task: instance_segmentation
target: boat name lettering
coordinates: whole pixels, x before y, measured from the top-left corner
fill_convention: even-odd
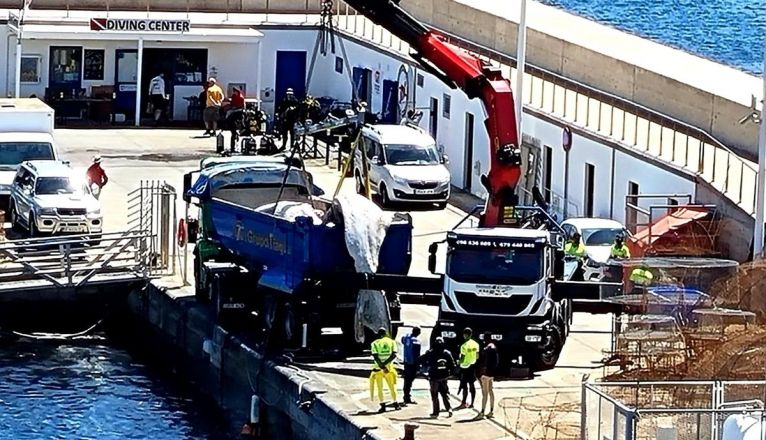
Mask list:
[[[260,247],[272,250],[281,254],[288,254],[290,253],[284,241],[275,238],[273,234],[264,234],[255,232],[251,229],[246,229],[244,225],[239,221],[235,226],[234,230],[235,234],[235,240],[240,241],[244,241],[248,243],[252,243]]]

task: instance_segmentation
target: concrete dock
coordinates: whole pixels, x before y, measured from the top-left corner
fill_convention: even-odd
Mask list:
[[[438,419],[429,419],[430,401],[426,379],[416,379],[413,395],[418,404],[378,415],[376,405],[369,400],[368,381],[368,358],[348,359],[342,362],[321,362],[278,367],[264,377],[274,380],[278,376],[313,390],[321,410],[298,413],[296,403],[301,397],[293,394],[291,404],[285,396],[285,404],[295,405],[295,413],[282,411],[296,423],[311,423],[311,417],[322,417],[325,423],[317,434],[366,435],[370,438],[393,439],[402,437],[404,423],[420,424],[415,437],[420,439],[455,438],[490,439],[513,438],[578,438],[580,386],[583,376],[598,377],[601,373],[602,350],[609,348],[610,317],[575,314],[573,332],[568,339],[557,368],[525,381],[503,381],[496,384],[496,417],[492,420],[474,420],[477,410],[456,411],[451,419],[442,414]],[[214,139],[201,137],[202,130],[129,129],[123,130],[61,130],[55,133],[61,147],[61,156],[84,171],[94,154],[100,154],[110,180],[101,197],[107,232],[125,229],[127,211],[126,194],[138,186],[141,180],[154,179],[165,180],[180,191],[184,173],[197,168],[200,159],[214,155]],[[146,316],[155,315],[149,322],[161,333],[175,316],[182,316],[186,331],[194,326],[195,318],[199,324],[200,342],[205,338],[214,339],[215,329],[193,303],[193,292],[190,286],[183,286],[179,277],[158,280],[152,291],[155,299],[143,298]],[[439,239],[465,215],[464,211],[452,205],[443,211],[413,211],[414,235],[414,256],[411,274],[426,274],[427,245]],[[403,308],[403,319],[406,325],[419,325],[425,329],[423,340],[427,340],[438,311],[433,307],[408,305]],[[330,193],[339,178],[333,161],[328,168],[323,160],[310,162],[310,169],[317,184]],[[242,402],[249,401],[250,390],[239,390],[235,400],[243,412]],[[450,384],[453,406],[459,405],[456,380]],[[170,340],[179,341],[177,326],[173,333],[164,335]],[[353,191],[353,182],[348,178],[343,191]],[[177,208],[180,217],[184,210],[179,196]],[[163,310],[170,314],[166,320],[157,315]],[[328,409],[335,414],[332,421],[326,418]],[[194,344],[194,350],[201,353],[202,343]],[[296,434],[312,434],[309,427],[308,431],[294,430]],[[476,404],[480,406],[480,392]],[[242,380],[251,380],[248,374]]]

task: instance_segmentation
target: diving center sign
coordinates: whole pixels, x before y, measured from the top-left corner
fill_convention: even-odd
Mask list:
[[[190,28],[190,20],[169,20],[147,19],[123,19],[101,18],[92,18],[90,21],[90,29],[94,31],[142,32],[157,32],[180,33],[189,32]]]

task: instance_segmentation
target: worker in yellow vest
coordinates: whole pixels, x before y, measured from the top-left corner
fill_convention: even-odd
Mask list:
[[[581,259],[588,255],[585,247],[581,241],[581,236],[579,233],[575,232],[567,242],[566,242],[564,247],[565,255],[569,257],[575,257]]]
[[[624,243],[624,237],[622,234],[618,234],[615,238],[614,244],[612,246],[610,252],[610,257],[613,259],[627,259],[631,258],[630,252],[628,248]]]
[[[398,410],[400,406],[397,400],[396,385],[398,376],[395,368],[393,362],[396,357],[396,342],[388,336],[388,331],[382,327],[377,332],[378,338],[371,345],[371,350],[374,361],[370,378],[370,399],[374,401],[375,388],[377,388],[380,407],[379,412],[385,412],[386,408],[386,404],[384,399],[383,382],[385,381],[387,385],[393,401],[393,407]]]
[[[652,273],[645,264],[641,264],[639,267],[632,269],[629,279],[633,286],[630,291],[633,293],[641,293],[641,287],[645,288],[651,285],[654,277]]]
[[[480,348],[479,344],[472,338],[472,329],[468,327],[463,330],[463,336],[465,341],[460,348],[460,356],[458,362],[460,373],[460,379],[459,392],[462,391],[462,404],[456,409],[463,409],[473,407],[476,393],[475,382],[477,378],[475,368]],[[470,405],[467,404],[467,400],[469,389],[471,398]]]
[[[581,236],[579,233],[575,232],[565,244],[564,249],[566,259],[575,259],[577,262],[577,266],[571,277],[571,281],[583,281],[584,276],[584,272],[583,268],[584,260],[587,256],[587,251],[581,240]]]

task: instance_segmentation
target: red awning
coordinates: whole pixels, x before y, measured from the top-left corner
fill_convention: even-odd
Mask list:
[[[698,220],[702,219],[709,215],[710,210],[706,208],[698,206],[681,206],[673,212],[655,221],[654,224],[639,231],[629,240],[633,246],[628,247],[637,247],[636,251],[642,250],[650,246],[654,245],[663,238],[676,238],[675,232]],[[633,254],[634,249],[631,250]]]

